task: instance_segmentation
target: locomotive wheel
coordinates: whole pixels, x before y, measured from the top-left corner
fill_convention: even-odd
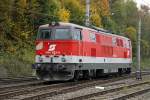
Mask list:
[[[118,75],[121,76],[122,76],[123,72],[122,68],[119,68],[118,71]]]
[[[130,74],[131,72],[131,68],[127,68],[126,70],[126,74]]]
[[[78,81],[80,76],[79,73],[78,69],[77,71],[76,69],[74,73],[74,78],[73,79],[74,81]]]
[[[90,72],[88,70],[84,70],[83,73],[83,77],[84,79],[88,79],[91,80]]]
[[[96,72],[96,77],[98,78],[99,77],[106,76],[104,73],[104,69],[97,69]]]

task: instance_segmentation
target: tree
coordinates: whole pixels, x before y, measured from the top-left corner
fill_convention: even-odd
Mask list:
[[[118,27],[116,23],[111,17],[107,17],[105,21],[104,20],[103,18],[104,28],[116,34],[118,34],[117,31],[117,27]]]
[[[69,22],[70,18],[70,12],[67,10],[63,8],[59,10],[58,13],[59,20],[65,22]]]
[[[70,12],[70,22],[82,25],[84,25],[85,15],[85,7],[82,5],[81,5],[79,1],[71,0],[64,0],[64,5],[65,9],[69,10]]]
[[[4,25],[7,20],[9,17],[8,17],[10,14],[10,8],[9,10],[11,2],[8,0],[1,0],[0,3],[0,41],[2,45],[3,40],[6,36],[6,34],[4,32]]]
[[[40,9],[39,13],[39,17],[37,21],[36,20],[36,24],[40,25],[43,24],[47,23],[53,20],[57,20],[58,19],[57,14],[58,10],[59,12],[60,6],[60,2],[57,0],[47,0],[41,1],[43,0],[37,0],[37,1],[39,5],[38,9]]]
[[[101,14],[103,17],[107,17],[110,16],[110,9],[109,4],[109,0],[100,0],[100,10]]]
[[[93,4],[90,10],[91,14],[90,13],[91,17],[90,15],[91,24],[97,26],[98,27],[102,27],[101,16],[99,15],[97,10],[95,6]]]
[[[138,23],[138,9],[135,2],[132,0],[127,0],[125,3],[125,7],[126,11],[125,9],[126,13],[126,18],[125,23],[127,27],[132,26],[136,28]]]
[[[90,16],[91,14],[91,18],[92,24],[93,24],[97,26],[107,28],[105,26],[108,24],[107,21],[103,21],[106,19],[110,16],[110,14],[109,1],[107,0],[91,0],[91,11],[89,12],[91,12]],[[93,18],[94,20],[96,18],[97,21],[93,22]]]
[[[126,33],[127,37],[131,39],[131,41],[136,41],[136,37],[137,33],[136,35],[136,29],[134,27],[130,26],[131,27],[126,28],[125,35]]]
[[[112,5],[112,9],[111,10],[112,14],[112,18],[115,22],[117,25],[117,29],[116,29],[118,33],[121,33],[125,30],[126,26],[126,11],[125,7],[126,9],[125,5],[125,1],[123,0],[118,0],[114,1],[114,3]]]
[[[150,47],[149,42],[145,40],[141,40],[141,45],[142,57],[145,58],[147,57],[148,58],[150,54]]]
[[[135,28],[131,26],[127,28],[126,27],[125,34],[131,41],[133,50],[133,56],[136,57],[136,48],[137,46],[136,47],[137,43],[136,41],[137,41],[136,35],[137,37],[137,34],[135,33],[137,33]]]

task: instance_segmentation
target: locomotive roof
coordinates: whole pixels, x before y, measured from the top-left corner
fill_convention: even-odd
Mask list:
[[[90,28],[83,26],[78,25],[76,24],[63,22],[59,22],[59,25],[64,26],[68,26],[75,27],[83,29],[88,29],[88,30],[97,32],[98,31],[102,33],[103,34],[111,35],[111,36],[115,36],[129,40],[127,37],[125,37],[118,35],[110,33],[110,34],[108,33],[110,32],[104,32],[105,30],[101,28],[98,28],[101,30],[98,30]],[[41,25],[40,28],[50,27],[49,26],[49,24],[44,24],[46,25]]]

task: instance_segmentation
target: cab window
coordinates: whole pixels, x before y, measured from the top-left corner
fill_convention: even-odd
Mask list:
[[[81,31],[80,29],[75,29],[73,34],[74,38],[74,40],[82,40],[82,36]]]
[[[90,39],[92,42],[96,42],[96,36],[92,31],[89,35]]]
[[[51,39],[51,29],[43,29],[39,30],[37,37],[37,39]]]
[[[71,40],[72,39],[72,35],[69,29],[65,28],[67,29],[63,28],[57,28],[56,30],[55,28],[54,39],[57,40]]]

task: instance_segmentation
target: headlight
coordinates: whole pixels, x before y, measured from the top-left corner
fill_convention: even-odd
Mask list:
[[[41,42],[36,45],[36,50],[41,50],[43,47],[43,42]]]
[[[65,58],[61,58],[62,63],[63,62],[66,62],[66,59]]]
[[[41,62],[43,62],[43,59],[40,55],[39,60]]]

